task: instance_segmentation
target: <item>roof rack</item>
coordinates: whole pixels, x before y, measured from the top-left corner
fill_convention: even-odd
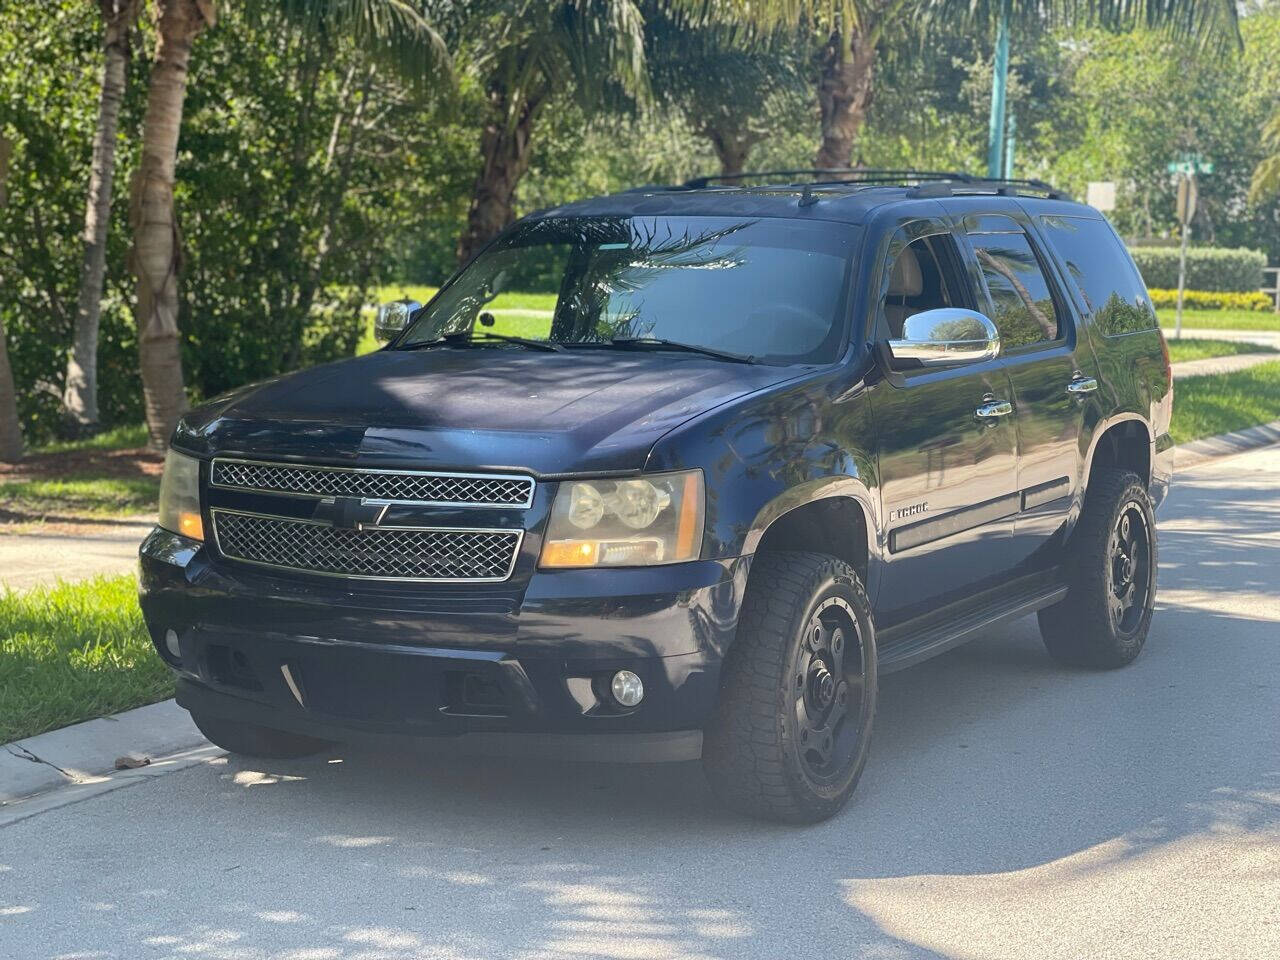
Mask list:
[[[741,172],[737,174],[708,175],[688,179],[680,187],[689,190],[703,189],[715,182],[736,181],[751,179],[807,176],[828,178],[816,182],[824,183],[865,182],[871,180],[937,180],[946,179],[961,180],[974,179],[969,175],[954,171],[928,171],[903,169],[849,168],[808,168]],[[856,180],[846,179],[855,176]]]
[[[911,195],[919,197],[941,197],[959,194],[990,193],[1013,196],[1023,192],[1042,194],[1049,199],[1071,200],[1067,193],[1042,180],[1037,179],[993,178],[980,177],[956,171],[937,171],[901,169],[850,168],[830,169],[815,168],[809,169],[752,171],[737,174],[711,175],[693,178],[669,190],[703,190],[715,182],[735,182],[748,179],[810,177],[816,178],[801,184],[791,179],[773,186],[795,186],[804,188],[803,206],[816,202],[812,188],[845,184],[874,186],[887,185],[916,186]]]

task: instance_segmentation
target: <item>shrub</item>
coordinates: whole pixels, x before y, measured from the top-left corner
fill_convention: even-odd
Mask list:
[[[1266,265],[1265,255],[1258,251],[1241,248],[1237,249],[1192,247],[1187,250],[1186,271],[1186,286],[1192,290],[1220,292],[1256,292],[1264,285],[1263,269]],[[1129,249],[1149,288],[1174,289],[1178,286],[1179,252],[1178,247],[1138,247]]]
[[[1191,309],[1218,310],[1254,310],[1258,311],[1273,310],[1275,303],[1271,295],[1258,291],[1243,293],[1223,291],[1189,290],[1184,290],[1184,307]],[[1177,300],[1177,289],[1162,289],[1156,288],[1149,291],[1153,307],[1159,310],[1176,308]]]

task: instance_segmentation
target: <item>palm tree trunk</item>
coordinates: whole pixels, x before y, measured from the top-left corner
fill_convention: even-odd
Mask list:
[[[23,440],[16,402],[16,392],[7,350],[6,336],[2,317],[0,317],[0,462],[17,462],[23,456]],[[0,135],[0,207],[4,206],[6,199],[5,184],[11,147],[9,140]]]
[[[481,135],[482,166],[476,182],[465,228],[458,241],[457,256],[459,265],[464,264],[495,236],[514,221],[514,196],[520,180],[528,170],[532,151],[531,135],[538,111],[544,98],[539,94],[515,104],[505,90],[491,94],[492,119],[483,129]]]
[[[99,0],[104,21],[103,70],[97,130],[95,134],[83,236],[84,246],[77,311],[71,352],[68,359],[63,404],[69,419],[81,433],[91,433],[99,422],[97,384],[97,353],[101,302],[115,165],[115,144],[120,108],[124,96],[128,55],[128,37],[136,12],[136,0]]]
[[[132,185],[130,209],[134,240],[131,262],[138,282],[136,311],[146,419],[152,447],[163,448],[186,407],[178,323],[178,277],[181,255],[181,241],[173,195],[177,151],[192,43],[201,31],[215,22],[214,0],[157,0],[157,45],[149,82],[140,164]]]
[[[846,34],[841,29],[833,32],[823,51],[818,90],[822,141],[815,158],[815,167],[822,169],[848,168],[852,162],[855,142],[865,121],[873,90],[874,72],[878,54],[878,33],[869,21],[869,14]]]
[[[703,127],[702,132],[709,140],[721,164],[721,176],[728,177],[743,173],[752,148],[762,137],[756,134],[734,130],[709,123]]]

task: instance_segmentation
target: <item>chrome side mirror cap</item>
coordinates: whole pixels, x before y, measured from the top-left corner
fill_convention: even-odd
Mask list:
[[[423,306],[418,302],[407,298],[379,305],[375,319],[374,330],[375,339],[380,343],[386,343],[398,336],[408,325],[414,313]]]
[[[937,366],[977,362],[993,359],[999,354],[1001,342],[998,330],[989,318],[977,311],[948,307],[923,311],[908,317],[904,323],[902,339],[887,341],[888,351],[895,364],[929,366]]]

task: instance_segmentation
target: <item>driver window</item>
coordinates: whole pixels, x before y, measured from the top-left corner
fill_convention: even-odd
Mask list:
[[[966,305],[956,294],[956,285],[943,265],[949,262],[946,245],[955,243],[949,235],[935,235],[914,240],[899,253],[891,269],[888,288],[881,305],[883,321],[887,326],[889,339],[901,339],[905,320],[918,313],[935,308]]]

